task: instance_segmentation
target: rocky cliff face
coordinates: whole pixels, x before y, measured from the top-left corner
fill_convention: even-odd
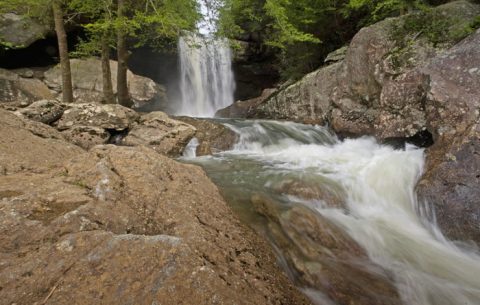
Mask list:
[[[135,304],[301,304],[310,303],[294,289],[275,265],[275,258],[264,242],[235,218],[215,187],[199,167],[178,163],[145,146],[131,147],[107,145],[95,147],[88,152],[67,142],[62,133],[42,123],[27,120],[0,109],[0,214],[2,266],[0,273],[0,298],[4,304],[71,304],[73,299],[76,304],[116,304],[120,301]]]
[[[394,138],[408,138],[418,134],[430,133],[437,144],[427,150],[427,167],[425,176],[419,184],[418,190],[421,200],[427,200],[434,208],[438,223],[448,237],[456,239],[480,241],[480,227],[477,222],[480,215],[478,140],[479,100],[480,93],[477,88],[480,81],[480,54],[478,50],[480,30],[453,47],[453,41],[434,44],[419,33],[405,33],[402,42],[392,36],[392,30],[402,26],[409,16],[389,19],[363,29],[352,40],[344,60],[311,73],[298,82],[276,92],[253,111],[253,117],[286,119],[309,123],[328,124],[338,133],[349,135],[374,135],[381,139]],[[444,35],[454,33],[480,13],[480,6],[464,1],[457,1],[435,8],[432,14],[451,21]]]

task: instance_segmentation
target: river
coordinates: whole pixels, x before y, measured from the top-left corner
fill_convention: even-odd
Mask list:
[[[395,304],[394,297],[385,295],[385,285],[394,287],[400,304],[417,305],[480,305],[480,257],[477,251],[448,241],[437,228],[427,203],[418,204],[414,188],[424,169],[424,150],[408,144],[402,149],[380,144],[370,137],[340,140],[326,128],[286,122],[255,120],[221,120],[239,135],[234,149],[210,156],[196,158],[190,149],[182,160],[202,166],[213,181],[217,184],[226,200],[243,220],[269,240],[276,251],[280,263],[291,278],[317,304]],[[311,233],[308,225],[313,223],[328,229],[328,234],[320,231]],[[351,293],[356,302],[340,295]],[[257,213],[263,209],[271,212]]]

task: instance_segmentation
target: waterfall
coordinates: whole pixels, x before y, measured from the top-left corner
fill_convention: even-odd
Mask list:
[[[216,111],[232,104],[235,85],[234,78],[231,66],[232,57],[228,41],[225,39],[218,39],[191,34],[180,38],[178,46],[181,72],[180,81],[181,100],[176,106],[175,114],[199,117],[213,117]]]

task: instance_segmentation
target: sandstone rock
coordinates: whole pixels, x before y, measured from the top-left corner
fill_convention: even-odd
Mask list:
[[[105,144],[110,140],[111,134],[106,130],[102,128],[89,126],[75,126],[69,129],[68,129],[62,133],[67,140],[87,150],[91,148],[96,145]]]
[[[196,128],[195,136],[199,143],[196,149],[196,156],[210,155],[218,152],[230,150],[232,149],[237,139],[237,135],[231,130],[223,125],[211,120],[199,119],[187,117],[176,117],[176,119],[184,122]]]
[[[218,110],[215,115],[215,117],[226,118],[245,118],[250,117],[253,115],[252,113],[256,108],[270,97],[276,90],[276,89],[271,88],[263,90],[261,96],[251,99],[243,101],[238,101],[227,107],[223,109]]]
[[[344,46],[328,54],[324,61],[326,63],[332,63],[339,62],[345,59],[346,54],[348,50],[348,46]]]
[[[316,71],[307,75],[301,80],[274,94],[265,102],[261,104],[256,108],[255,117],[265,117],[275,119],[286,119],[295,121],[324,124],[328,118],[331,105],[331,97],[333,90],[337,84],[336,76],[341,65],[337,63]]]
[[[64,160],[84,151],[76,146],[65,143],[61,134],[53,128],[41,123],[24,121],[13,114],[4,110],[0,110],[0,165],[4,173],[8,174],[17,172],[28,171],[42,172],[51,168],[61,166]]]
[[[103,97],[102,93],[103,87],[101,64],[100,60],[93,58],[87,59],[71,59],[72,76],[74,88],[74,95],[79,103],[103,103]],[[133,74],[131,71],[127,71],[127,78],[129,91],[136,108],[138,108],[154,101],[161,104],[167,104],[166,89],[147,78]],[[60,66],[57,66],[45,72],[45,83],[51,88],[61,92],[61,73]],[[117,61],[110,61],[110,65],[112,76],[112,82],[114,93],[117,93],[116,85],[117,65]]]
[[[480,168],[480,98],[480,89],[478,85],[480,81],[480,51],[478,47],[480,40],[480,29],[475,34],[467,38],[444,54],[434,59],[422,71],[430,77],[430,86],[426,100],[426,109],[427,125],[437,143],[429,150],[427,158],[427,171],[418,186],[418,192],[421,198],[428,201],[435,209],[437,222],[447,236],[453,239],[466,240],[472,240],[480,244],[480,190],[479,186]]]
[[[4,69],[0,69],[0,103],[6,103],[18,107],[23,107],[27,106],[35,101],[45,99],[53,99],[53,96],[48,88],[44,83],[37,79],[25,78],[20,77],[15,73]]]
[[[37,22],[30,18],[11,13],[0,14],[0,41],[14,48],[23,48],[27,47],[36,41],[45,37],[50,31],[50,29],[44,25]]]
[[[185,147],[195,134],[196,130],[193,126],[170,118],[164,112],[151,112],[151,113],[144,115],[140,118],[139,124],[132,128],[124,139],[122,143],[129,146],[144,145],[152,148],[159,153],[174,157],[180,156]]]
[[[333,301],[339,304],[364,305],[381,304],[403,304],[386,272],[379,267],[368,261],[367,255],[360,246],[324,217],[305,207],[298,206],[282,212],[277,208],[278,204],[262,196],[256,195],[252,199],[255,209],[269,219],[269,235],[275,244],[282,252],[287,263],[297,276],[301,286],[317,290],[325,294]]]
[[[139,118],[139,114],[128,108],[115,104],[105,105],[93,104],[76,104],[70,105],[71,108],[66,110],[61,118],[58,122],[57,128],[60,130],[66,130],[74,127],[75,126],[84,126],[97,127],[105,129],[111,129],[119,131],[131,128]]]
[[[20,114],[31,120],[37,121],[46,124],[50,124],[60,119],[64,111],[65,106],[55,100],[41,100],[33,103],[27,107],[20,110],[17,112]]]
[[[100,301],[104,304],[116,304],[124,302],[135,304],[273,304],[310,304],[307,300],[293,288],[275,266],[273,255],[258,237],[235,218],[215,187],[199,167],[180,164],[161,155],[146,147],[121,147],[109,145],[96,147],[88,153],[83,153],[64,164],[64,168],[41,174],[16,174],[0,177],[0,227],[3,233],[0,237],[2,264],[0,272],[0,297],[5,304],[32,304],[36,303],[69,304],[90,304]]]

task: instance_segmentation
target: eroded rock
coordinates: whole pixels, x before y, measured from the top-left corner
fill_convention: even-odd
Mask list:
[[[107,144],[111,138],[111,134],[106,130],[102,128],[91,126],[75,126],[68,129],[62,133],[65,138],[69,141],[87,150],[91,148],[96,145]]]
[[[209,155],[224,151],[231,150],[237,140],[237,135],[233,131],[221,124],[210,120],[199,119],[187,117],[177,117],[177,119],[194,126],[196,130],[195,135],[199,143],[196,149],[196,155],[199,156]]]
[[[77,104],[69,105],[70,108],[65,111],[58,123],[57,129],[62,130],[66,130],[78,126],[88,126],[121,131],[132,127],[139,118],[139,114],[128,108],[115,104],[104,105],[88,103],[89,104]]]
[[[46,124],[50,124],[60,119],[66,107],[62,104],[54,100],[42,100],[34,102],[27,107],[19,110],[18,113],[22,115],[31,120],[39,122]]]
[[[38,100],[49,100],[53,99],[53,95],[45,84],[40,80],[32,78],[22,78],[17,74],[8,70],[0,69],[0,103],[4,103],[16,107],[25,107]]]
[[[478,220],[480,216],[480,146],[480,90],[478,86],[480,82],[480,51],[478,47],[480,40],[480,29],[475,34],[469,37],[443,55],[436,58],[423,70],[431,80],[426,102],[427,125],[437,143],[429,150],[427,158],[427,170],[417,188],[421,198],[427,200],[435,209],[437,222],[447,236],[453,239],[466,240],[472,240],[480,244],[480,225]]]
[[[162,112],[151,112],[140,117],[139,124],[132,128],[124,139],[122,143],[130,146],[143,145],[151,147],[156,151],[162,154],[174,157],[180,156],[188,143],[194,136],[196,132],[195,127],[180,121],[172,119],[166,114]]]

